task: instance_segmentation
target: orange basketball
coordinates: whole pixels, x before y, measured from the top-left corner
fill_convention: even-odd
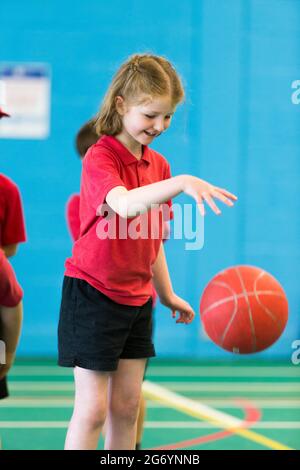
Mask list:
[[[269,347],[278,340],[285,328],[288,317],[288,302],[284,290],[276,279],[261,268],[249,266],[235,266],[220,272],[209,282],[203,293],[200,304],[200,312],[205,331],[212,341],[224,349],[233,353],[248,354],[261,351]]]

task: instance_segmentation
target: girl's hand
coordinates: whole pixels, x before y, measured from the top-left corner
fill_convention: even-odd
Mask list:
[[[222,213],[215,203],[213,199],[214,198],[218,199],[228,206],[233,206],[232,200],[236,202],[237,197],[233,194],[224,189],[215,186],[205,181],[193,176],[189,175],[184,175],[183,180],[183,192],[193,197],[196,201],[198,205],[201,215],[204,216],[205,214],[204,200],[218,216]]]
[[[179,297],[175,294],[173,294],[167,299],[161,300],[161,303],[172,310],[172,316],[175,320],[176,316],[176,312],[178,312],[179,316],[177,320],[176,319],[176,323],[183,323],[188,324],[192,322],[195,316],[195,313],[190,305],[184,300]]]

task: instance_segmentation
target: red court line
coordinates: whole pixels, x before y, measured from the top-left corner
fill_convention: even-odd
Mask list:
[[[153,448],[150,450],[172,450],[181,449],[219,440],[232,436],[234,433],[234,431],[227,430],[225,431],[221,431],[196,438],[189,440],[178,442],[173,444],[169,444]],[[245,415],[240,428],[246,429],[252,426],[261,419],[261,411],[256,407],[251,402],[244,399],[235,399],[234,402],[240,405]]]

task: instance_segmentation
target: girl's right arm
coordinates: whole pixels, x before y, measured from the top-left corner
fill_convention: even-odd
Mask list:
[[[229,206],[233,206],[233,201],[237,200],[236,196],[224,189],[215,186],[205,181],[190,175],[180,175],[162,181],[133,189],[128,191],[124,186],[118,186],[114,188],[107,194],[106,199],[107,204],[118,214],[122,217],[127,218],[134,217],[149,210],[152,205],[164,203],[173,198],[182,192],[189,195],[194,198],[198,205],[201,215],[205,216],[204,200],[218,216],[221,212],[215,203],[214,198],[218,199]]]

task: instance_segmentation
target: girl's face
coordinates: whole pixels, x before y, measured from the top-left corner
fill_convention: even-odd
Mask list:
[[[117,108],[122,117],[123,125],[123,130],[119,136],[131,149],[136,150],[142,145],[149,145],[157,137],[169,127],[171,122],[172,116],[175,111],[175,107],[173,106],[169,97],[157,97],[137,105],[133,105],[127,106],[123,98],[119,97],[117,99]]]

